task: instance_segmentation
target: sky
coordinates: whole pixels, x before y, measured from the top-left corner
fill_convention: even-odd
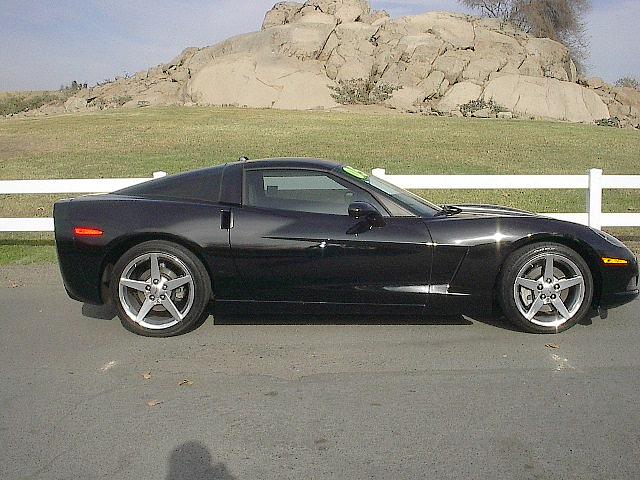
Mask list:
[[[90,84],[127,73],[132,74],[170,60],[186,47],[210,45],[236,34],[259,30],[265,13],[278,0],[0,0],[0,91],[56,89],[74,80]],[[610,82],[624,76],[640,77],[640,43],[639,38],[640,0],[592,0],[593,8],[586,20],[591,41],[590,75],[599,76]],[[386,10],[394,17],[433,11],[465,11],[456,0],[371,0],[372,8]]]

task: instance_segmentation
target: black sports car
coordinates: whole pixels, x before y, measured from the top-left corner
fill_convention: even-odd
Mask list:
[[[605,309],[626,303],[638,296],[638,262],[632,252],[613,236],[587,227],[508,208],[482,205],[438,206],[385,181],[339,163],[310,159],[272,159],[238,162],[158,179],[108,194],[59,201],[54,208],[56,242],[64,284],[71,298],[96,305],[112,301],[124,326],[135,333],[152,336],[167,336],[182,333],[198,325],[209,314],[209,306],[265,308],[272,312],[413,313],[428,315],[492,312],[497,306],[509,320],[530,332],[555,333],[571,327],[596,308]]]

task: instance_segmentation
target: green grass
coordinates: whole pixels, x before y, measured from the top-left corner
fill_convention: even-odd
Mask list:
[[[299,156],[329,158],[345,162],[367,171],[377,167],[385,168],[389,174],[582,174],[592,167],[603,168],[606,174],[639,174],[640,136],[636,131],[561,123],[516,120],[510,121],[357,113],[321,112],[297,112],[228,108],[174,108],[120,110],[93,114],[0,120],[0,179],[81,178],[148,176],[157,169],[173,173],[235,160],[242,155],[257,158],[277,156]],[[421,193],[434,202],[477,202],[502,204],[539,212],[585,211],[585,191],[557,190],[452,191],[433,190]],[[51,202],[65,196],[1,196],[0,216],[51,216]],[[0,236],[0,264],[54,259],[52,245],[8,245],[14,237]],[[640,191],[607,191],[604,198],[606,211],[640,212]]]

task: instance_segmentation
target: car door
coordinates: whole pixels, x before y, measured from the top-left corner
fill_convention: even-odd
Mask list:
[[[429,233],[422,219],[414,216],[392,217],[371,193],[326,171],[294,169],[247,168],[244,175],[243,205],[231,208],[233,223],[230,233],[232,255],[245,287],[234,295],[237,300],[280,302],[322,302],[349,304],[400,304],[425,305],[427,297],[432,253]],[[383,223],[376,227],[348,216],[348,205],[356,201],[369,202],[383,214]]]

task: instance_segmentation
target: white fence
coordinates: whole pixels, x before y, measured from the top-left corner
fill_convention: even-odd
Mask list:
[[[602,169],[591,169],[588,175],[387,175],[384,169],[374,169],[371,174],[407,189],[563,189],[587,189],[587,213],[558,213],[546,214],[547,216],[579,223],[600,229],[604,226],[617,227],[640,226],[640,213],[602,213],[602,189],[640,189],[640,175],[603,175]]]
[[[640,213],[602,213],[602,189],[640,189],[640,175],[604,175],[601,169],[591,169],[588,175],[387,175],[384,169],[373,169],[372,174],[406,189],[585,189],[587,193],[587,213],[575,213],[547,214],[552,217],[584,224],[597,228],[603,227],[640,226]],[[127,179],[31,180],[20,180],[0,181],[0,195],[15,194],[76,194],[109,192],[147,181],[152,178],[131,178]],[[39,232],[54,231],[53,218],[0,218],[0,232]],[[153,178],[166,177],[166,172],[154,172]]]
[[[103,179],[74,179],[52,180],[18,180],[0,181],[0,195],[15,194],[81,194],[110,192],[148,181],[154,178],[160,178],[166,176],[166,172],[154,172],[152,178]],[[53,218],[0,218],[0,232],[54,232],[54,225]]]

